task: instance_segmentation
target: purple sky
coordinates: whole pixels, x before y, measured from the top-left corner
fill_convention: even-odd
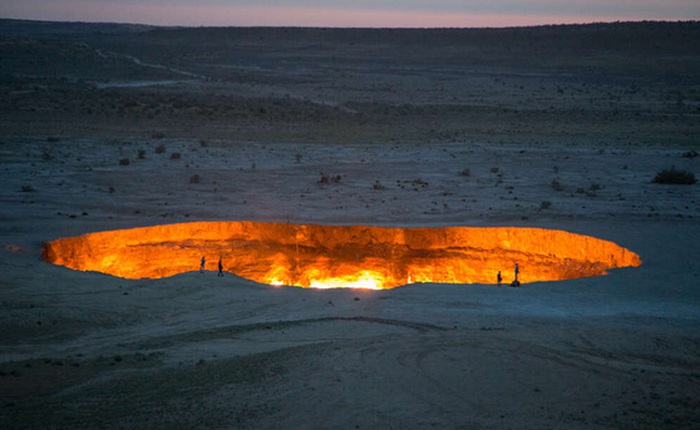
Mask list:
[[[374,27],[490,27],[639,20],[700,20],[700,0],[431,0],[360,0],[350,1],[328,0],[264,0],[260,1],[240,0],[0,0],[0,17],[60,21],[124,22],[162,25],[213,26],[294,26]]]

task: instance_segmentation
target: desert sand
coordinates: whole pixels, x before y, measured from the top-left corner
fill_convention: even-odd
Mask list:
[[[647,23],[484,30],[176,29],[127,26],[19,22],[0,20],[0,203],[0,427],[6,428],[495,429],[692,429],[700,427],[700,222],[699,186],[652,184],[655,173],[672,166],[698,174],[700,131],[700,56],[698,23]],[[607,276],[525,284],[520,288],[481,284],[415,284],[384,291],[346,289],[322,290],[263,285],[229,273],[217,278],[213,258],[205,273],[198,273],[199,261],[192,261],[192,271],[167,278],[130,280],[51,265],[41,260],[43,242],[92,232],[181,222],[230,220],[308,224],[422,227],[461,226],[511,226],[559,229],[610,240],[640,255],[641,267],[612,270]],[[319,181],[326,175],[341,176],[338,182]],[[512,279],[512,267],[503,268],[505,281]]]

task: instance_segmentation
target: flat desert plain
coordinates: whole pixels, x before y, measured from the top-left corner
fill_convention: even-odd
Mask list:
[[[60,428],[427,429],[700,429],[700,185],[653,184],[655,174],[670,167],[700,174],[700,25],[696,23],[628,23],[501,29],[389,30],[274,28],[163,28],[129,25],[49,23],[1,20],[0,35],[0,427],[8,429]],[[534,227],[564,230],[612,241],[640,255],[642,266],[612,270],[605,276],[524,284],[519,288],[486,284],[413,284],[389,290],[317,289],[263,285],[228,272],[218,278],[212,256],[204,274],[192,260],[192,271],[167,278],[128,280],[94,272],[75,271],[43,261],[42,246],[47,241],[101,231],[190,221],[242,221],[401,227]],[[514,268],[502,268],[507,285]]]

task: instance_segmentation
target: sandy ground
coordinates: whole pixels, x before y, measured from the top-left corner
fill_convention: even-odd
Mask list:
[[[648,173],[667,164],[669,156],[680,166],[684,160],[678,151],[579,149],[465,146],[460,144],[425,146],[362,145],[337,147],[212,142],[206,147],[185,140],[157,142],[183,154],[178,161],[152,151],[155,143],[111,145],[107,142],[65,141],[53,160],[40,159],[45,142],[24,139],[3,144],[3,206],[2,295],[4,420],[14,425],[147,427],[350,428],[659,428],[691,428],[697,424],[698,340],[698,222],[698,188],[650,184]],[[612,240],[641,254],[643,267],[615,271],[606,277],[527,285],[523,289],[473,285],[414,285],[388,291],[320,291],[262,286],[230,275],[220,279],[213,272],[184,274],[171,279],[130,281],[54,267],[40,261],[40,244],[44,240],[98,230],[185,221],[196,219],[243,219],[341,224],[405,225],[518,225],[565,229]],[[148,148],[145,158],[123,167],[114,160],[141,147]],[[320,171],[343,175],[340,184],[319,184]],[[594,193],[576,193],[591,182],[606,184]],[[419,173],[429,187],[405,187]],[[529,175],[516,176],[516,159],[528,167]],[[195,170],[203,177],[199,184],[188,183]],[[555,191],[550,182],[558,177],[565,190]],[[36,191],[21,192],[22,185],[30,184]],[[552,203],[549,209],[539,207],[544,199]],[[387,185],[374,191],[375,180]]]
[[[497,128],[471,137],[463,135],[473,124],[454,135],[425,134],[431,127],[432,116],[416,124],[416,106],[403,113],[392,104],[382,105],[393,126],[364,135],[355,134],[360,124],[342,118],[330,125],[297,118],[279,128],[259,124],[210,125],[209,134],[183,131],[201,126],[197,120],[171,127],[157,119],[127,128],[112,116],[96,120],[74,113],[3,111],[5,121],[0,145],[0,428],[694,429],[700,427],[700,192],[698,186],[652,185],[654,173],[674,165],[697,173],[697,159],[683,156],[699,135],[695,116],[672,116],[657,104],[637,99],[653,119],[668,116],[667,128],[650,126],[645,119],[621,118],[621,128],[607,138],[599,129],[586,136],[586,124],[597,115],[610,113],[594,99],[587,106],[586,118],[554,120],[551,133],[539,120],[556,114],[530,116],[499,134],[508,118],[485,116]],[[557,228],[611,240],[640,254],[644,264],[639,268],[617,270],[604,277],[524,285],[521,289],[493,286],[416,284],[387,291],[327,290],[264,286],[232,275],[192,272],[165,279],[129,281],[95,273],[76,272],[41,262],[42,241],[102,230],[198,220],[253,220],[297,223],[387,225],[387,226],[531,226]],[[335,123],[344,142],[318,138]],[[629,137],[646,126],[657,131],[647,141]],[[528,89],[551,84],[549,77],[528,78]],[[321,174],[342,176],[340,183],[319,184]],[[349,98],[371,98],[373,88],[360,88]],[[159,81],[158,91],[181,91]],[[500,97],[510,107],[520,103],[517,98]],[[309,105],[293,105],[289,111],[302,112]],[[562,116],[570,103],[553,108]],[[409,98],[406,88],[390,93]],[[66,123],[61,114],[83,119]],[[616,130],[613,120],[604,125],[604,130]],[[248,130],[248,136],[222,134]],[[336,98],[343,88],[328,89]],[[198,81],[188,91],[202,91]],[[343,108],[362,108],[342,101]],[[482,88],[484,97],[497,97]]]

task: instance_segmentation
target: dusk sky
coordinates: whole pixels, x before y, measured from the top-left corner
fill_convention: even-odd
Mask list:
[[[700,20],[700,0],[434,0],[430,1],[412,0],[361,0],[351,1],[329,0],[265,0],[261,1],[239,0],[0,0],[0,17],[60,21],[123,22],[163,25],[207,26],[319,26],[342,27],[492,27],[595,22],[651,20]]]

